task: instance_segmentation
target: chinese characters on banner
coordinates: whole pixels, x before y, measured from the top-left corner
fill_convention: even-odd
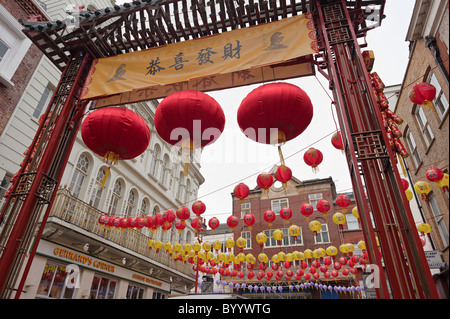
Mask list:
[[[116,105],[164,97],[176,91],[189,89],[203,91],[208,91],[257,83],[264,81],[297,77],[312,74],[313,70],[311,63],[313,53],[317,53],[317,44],[312,18],[306,14],[260,25],[231,31],[203,38],[191,40],[95,60],[92,66],[82,94],[82,99],[98,99],[97,106]]]

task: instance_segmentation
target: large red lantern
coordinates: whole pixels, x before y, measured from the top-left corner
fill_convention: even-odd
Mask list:
[[[206,206],[202,201],[198,200],[199,201],[194,202],[192,206],[192,210],[197,217],[198,217],[206,211]]]
[[[276,216],[275,212],[274,212],[271,210],[266,210],[263,215],[264,220],[267,222],[268,222],[268,226],[270,227],[272,226],[272,222],[275,220]]]
[[[172,145],[180,146],[186,155],[185,160],[185,176],[188,172],[189,152],[193,152],[197,148],[202,148],[207,145],[213,143],[221,134],[224,128],[225,122],[225,116],[221,107],[218,102],[208,95],[199,91],[187,90],[183,90],[172,94],[163,99],[156,109],[154,120],[156,130],[163,140]],[[203,133],[207,130],[207,135]]]
[[[208,225],[211,229],[211,232],[214,233],[215,229],[217,229],[219,227],[220,223],[219,219],[215,217],[213,217],[209,220]]]
[[[438,182],[444,178],[444,172],[438,168],[432,167],[426,171],[426,178],[431,182]]]
[[[309,148],[304,154],[304,160],[307,165],[311,166],[314,172],[317,172],[318,168],[317,168],[320,163],[321,163],[323,159],[323,155],[321,151],[314,148]]]
[[[248,186],[247,185],[243,183],[238,183],[240,184],[236,185],[233,192],[234,196],[235,196],[240,199],[240,200],[242,203],[247,196],[248,196],[250,191]]]
[[[420,104],[426,107],[434,108],[432,102],[434,99],[436,95],[436,88],[432,85],[430,83],[422,82],[415,85],[414,85],[410,93],[409,97],[411,101],[412,102],[416,104]]]
[[[316,205],[316,209],[323,214],[323,215],[326,219],[327,213],[330,209],[331,208],[331,204],[326,200],[322,199],[318,201]]]
[[[253,90],[244,98],[239,107],[237,114],[237,120],[241,129],[247,137],[257,142],[267,144],[277,144],[279,149],[281,165],[284,165],[284,161],[281,151],[281,145],[299,135],[307,128],[311,121],[313,116],[313,107],[310,99],[306,93],[299,87],[288,83],[269,83],[261,86]]]
[[[311,204],[307,203],[303,203],[300,208],[300,213],[305,216],[307,221],[309,221],[310,217],[314,211],[314,207]]]
[[[176,229],[177,229],[179,234],[180,234],[183,229],[185,229],[186,225],[186,224],[185,220],[178,219],[174,221],[174,225]]]
[[[236,226],[238,225],[239,221],[239,220],[236,216],[232,215],[227,218],[227,224],[229,228],[233,231]]]
[[[341,150],[342,151],[344,149],[343,144],[342,137],[340,131],[338,131],[332,135],[331,142],[333,146],[337,149]]]
[[[181,220],[187,220],[190,216],[190,211],[187,207],[183,206],[179,208],[178,208],[176,212],[176,216]]]
[[[254,225],[255,221],[255,216],[251,213],[247,213],[243,218],[244,223],[247,225],[249,230],[252,230],[252,226]]]
[[[336,204],[341,207],[343,212],[345,213],[346,211],[346,207],[348,207],[351,203],[351,198],[344,194],[341,194],[336,197]]]
[[[281,218],[285,220],[285,224],[289,224],[290,220],[290,219],[292,216],[292,210],[288,207],[284,207],[282,208],[281,208],[279,213],[280,217]]]
[[[199,218],[193,218],[191,221],[191,225],[194,229],[196,233],[201,229],[202,225],[202,220]]]
[[[287,183],[292,177],[292,172],[290,168],[286,166],[282,165],[280,167],[279,165],[277,169],[275,172],[274,176],[276,180],[282,183],[283,187],[285,190],[286,192],[287,187]]]
[[[150,141],[150,129],[144,120],[136,113],[128,109],[121,107],[106,107],[94,111],[87,116],[83,122],[81,129],[81,135],[84,142],[88,148],[101,157],[108,163],[117,164],[119,160],[125,160],[134,158],[144,152],[148,146]]]
[[[274,180],[271,174],[264,172],[260,174],[259,174],[257,178],[257,183],[258,185],[267,195],[268,196],[269,189],[272,185]]]
[[[164,222],[167,222],[171,223],[175,220],[176,216],[174,212],[172,210],[168,210],[163,213],[162,214],[162,218]]]

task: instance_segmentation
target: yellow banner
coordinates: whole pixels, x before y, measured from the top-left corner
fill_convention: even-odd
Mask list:
[[[98,59],[94,61],[82,93],[82,99],[99,99],[97,106],[102,106],[140,101],[166,96],[174,91],[193,89],[203,91],[243,85],[264,81],[300,76],[313,73],[310,55],[317,52],[317,43],[312,19],[309,14],[287,18],[273,22],[231,31],[207,37],[171,44],[165,46]]]

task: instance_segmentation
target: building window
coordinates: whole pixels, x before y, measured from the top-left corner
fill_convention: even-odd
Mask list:
[[[438,205],[436,198],[432,192],[428,196],[428,202],[432,212],[433,213],[436,224],[439,230],[440,235],[443,242],[443,246],[446,247],[449,245],[449,233],[444,220],[444,215],[441,211]]]
[[[104,168],[100,168],[97,174],[94,187],[93,188],[89,204],[90,205],[98,209],[101,198],[103,192],[103,188],[101,188],[101,185],[105,176],[106,172]]]
[[[346,214],[345,217],[346,217],[347,225],[348,229],[351,230],[355,230],[359,229],[358,219],[351,214]]]
[[[156,144],[153,151],[151,164],[150,167],[150,174],[155,177],[157,176],[158,169],[159,163],[159,159],[161,151],[160,145]]]
[[[166,154],[165,153],[163,160],[163,162],[160,177],[159,182],[164,186],[166,186],[167,181],[170,167],[170,160],[168,155]]]
[[[89,161],[86,155],[82,154],[78,160],[75,171],[72,177],[71,183],[70,184],[70,188],[74,197],[78,197],[80,194],[83,183],[87,174],[89,166]]]
[[[129,285],[128,288],[126,296],[127,299],[143,299],[144,297],[144,288],[134,285]]]
[[[125,212],[127,217],[129,217],[133,216],[134,211],[135,203],[136,196],[134,191],[132,190],[130,190],[126,204],[126,208]]]
[[[44,91],[40,98],[36,107],[33,113],[33,117],[37,119],[38,119],[41,114],[43,109],[49,104],[52,96],[54,92],[54,89],[50,88],[49,85],[46,87],[45,87]]]
[[[251,237],[251,231],[244,231],[242,232],[241,233],[241,238],[242,236],[245,240],[246,238],[246,247],[245,245],[244,249],[250,249],[252,248]]]
[[[284,207],[288,207],[289,205],[287,197],[282,199],[278,199],[274,200],[271,201],[271,207],[272,211],[274,211],[276,215],[279,215],[280,210]]]
[[[318,232],[317,233],[317,237],[316,235],[315,242],[316,244],[323,243],[329,243],[330,241],[328,230],[328,225],[326,224],[322,224],[322,229]]]
[[[108,212],[109,214],[113,215],[117,213],[117,209],[122,195],[122,186],[119,180],[116,180],[114,185],[110,203],[109,205]]]
[[[415,117],[420,129],[425,142],[427,148],[432,144],[430,143],[434,140],[434,136],[429,125],[427,118],[423,110],[423,107],[417,105],[414,112]]]
[[[312,194],[308,195],[309,200],[309,204],[311,204],[314,208],[314,210],[317,210],[316,206],[317,202],[323,198],[323,197],[322,193],[315,193],[317,194]]]
[[[0,39],[0,64],[2,60],[6,54],[9,49],[10,49],[9,46],[5,45],[7,44],[5,43]]]
[[[251,203],[249,202],[247,203],[241,203],[241,218],[243,218],[247,213],[251,213]]]
[[[149,206],[148,201],[145,199],[143,199],[140,206],[139,211],[139,216],[145,217],[147,213],[146,213]]]
[[[90,295],[90,299],[114,299],[115,292],[117,284],[117,282],[108,278],[103,277],[98,275],[95,275],[91,286]]]
[[[58,265],[51,263],[47,263],[44,269],[39,285],[37,292],[36,297],[40,298],[59,299],[69,299],[73,298],[75,289],[73,288],[68,288],[65,283],[67,274],[65,266]]]
[[[411,132],[408,128],[405,133],[405,137],[411,154],[416,168],[420,166],[422,162],[421,158],[417,149],[417,147],[415,141]]]
[[[434,100],[433,101],[436,111],[440,119],[443,120],[444,117],[448,111],[449,107],[449,103],[446,97],[442,88],[437,80],[436,76],[432,73],[429,79],[429,83],[433,85],[436,89],[436,95]]]
[[[179,177],[179,181],[177,190],[176,199],[178,199],[181,203],[183,190],[184,182],[184,177],[183,172],[180,172]]]

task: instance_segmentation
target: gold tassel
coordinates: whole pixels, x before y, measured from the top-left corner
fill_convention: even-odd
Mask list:
[[[103,189],[106,182],[108,176],[110,172],[110,167],[108,167],[106,171],[104,176],[100,185],[100,188]]]
[[[188,176],[188,171],[190,159],[190,154],[192,154],[194,149],[194,142],[189,139],[186,139],[182,140],[181,149],[182,147],[182,154],[185,152],[187,152],[185,160],[184,169],[184,173],[183,171],[184,176]]]
[[[281,148],[280,144],[279,146],[278,144],[278,151],[280,158],[280,162],[282,167],[285,167],[285,163]]]

